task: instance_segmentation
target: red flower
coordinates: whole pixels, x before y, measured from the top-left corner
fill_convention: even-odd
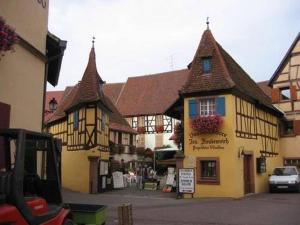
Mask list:
[[[16,34],[14,29],[13,29],[9,26],[5,24],[5,20],[4,19],[0,17],[0,53],[6,51],[13,50],[13,45],[19,41],[18,35]]]
[[[137,132],[140,134],[145,134],[146,130],[145,127],[137,127]]]
[[[210,115],[208,116],[199,116],[195,118],[190,120],[190,122],[192,129],[199,132],[200,133],[213,133],[217,132],[220,128],[222,124],[223,121],[221,116],[217,115]]]

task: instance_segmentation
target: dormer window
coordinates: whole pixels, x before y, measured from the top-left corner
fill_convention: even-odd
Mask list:
[[[202,69],[204,74],[211,73],[211,57],[203,57],[201,61],[202,61]]]

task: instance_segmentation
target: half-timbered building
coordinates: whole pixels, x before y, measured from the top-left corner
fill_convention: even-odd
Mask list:
[[[194,197],[240,197],[250,193],[266,192],[268,188],[268,176],[274,167],[281,164],[278,133],[279,125],[279,119],[283,114],[273,106],[271,100],[223,48],[214,38],[211,32],[208,28],[203,34],[200,43],[190,67],[188,80],[180,92],[182,98],[167,111],[171,114],[180,108],[180,102],[183,102],[181,106],[183,108],[184,140],[183,148],[184,152],[183,168],[193,168],[195,172],[195,190]]]
[[[280,137],[280,149],[283,155],[283,165],[294,165],[300,168],[300,153],[299,149],[300,141],[300,33],[299,33],[288,50],[278,67],[271,78],[269,82],[269,86],[271,87],[271,95],[273,104],[285,113],[285,119],[281,122]]]
[[[57,109],[46,123],[48,131],[62,140],[63,149],[62,152],[62,185],[67,188],[78,191],[94,193],[98,192],[99,179],[99,175],[108,175],[109,147],[109,122],[111,110],[103,93],[102,87],[104,83],[97,72],[94,45],[90,52],[88,63],[86,69],[80,82],[72,88],[67,88]],[[100,167],[103,171],[99,172]]]
[[[103,91],[103,87],[104,83],[97,72],[94,46],[91,50],[88,64],[81,81],[76,86],[68,87],[63,91],[51,91],[47,93],[46,98],[45,116],[47,129],[51,133],[62,140],[63,149],[62,156],[62,182],[63,186],[73,190],[92,193],[105,191],[111,188],[111,169],[121,169],[126,170],[134,167],[137,160],[137,156],[135,151],[136,133],[118,111],[110,99],[106,97]],[[53,107],[54,100],[57,107]],[[77,165],[75,168],[74,163]]]
[[[137,143],[136,145],[139,152],[147,149],[149,151],[161,148],[170,148],[176,151],[179,149],[170,138],[173,135],[175,124],[180,121],[166,115],[166,111],[178,98],[178,91],[186,81],[188,72],[188,69],[179,70],[155,74],[133,77],[129,77],[125,83],[111,84],[105,84],[104,89],[105,94],[108,96],[128,122],[133,129],[137,131]],[[139,160],[143,160],[142,156]]]

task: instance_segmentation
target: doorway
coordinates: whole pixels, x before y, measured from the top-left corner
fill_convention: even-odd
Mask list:
[[[245,154],[244,157],[244,193],[247,194],[251,193],[255,193],[254,176],[253,155],[251,154]]]
[[[10,105],[0,102],[0,129],[2,129],[9,128],[10,116]],[[5,157],[4,152],[4,145],[3,140],[4,139],[0,138],[0,169],[4,167],[4,161]]]

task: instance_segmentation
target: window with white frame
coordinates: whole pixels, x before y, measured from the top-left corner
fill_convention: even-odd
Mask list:
[[[208,98],[206,99],[200,99],[199,102],[199,111],[200,115],[205,116],[211,115],[215,114],[216,108],[215,99],[213,98]]]

